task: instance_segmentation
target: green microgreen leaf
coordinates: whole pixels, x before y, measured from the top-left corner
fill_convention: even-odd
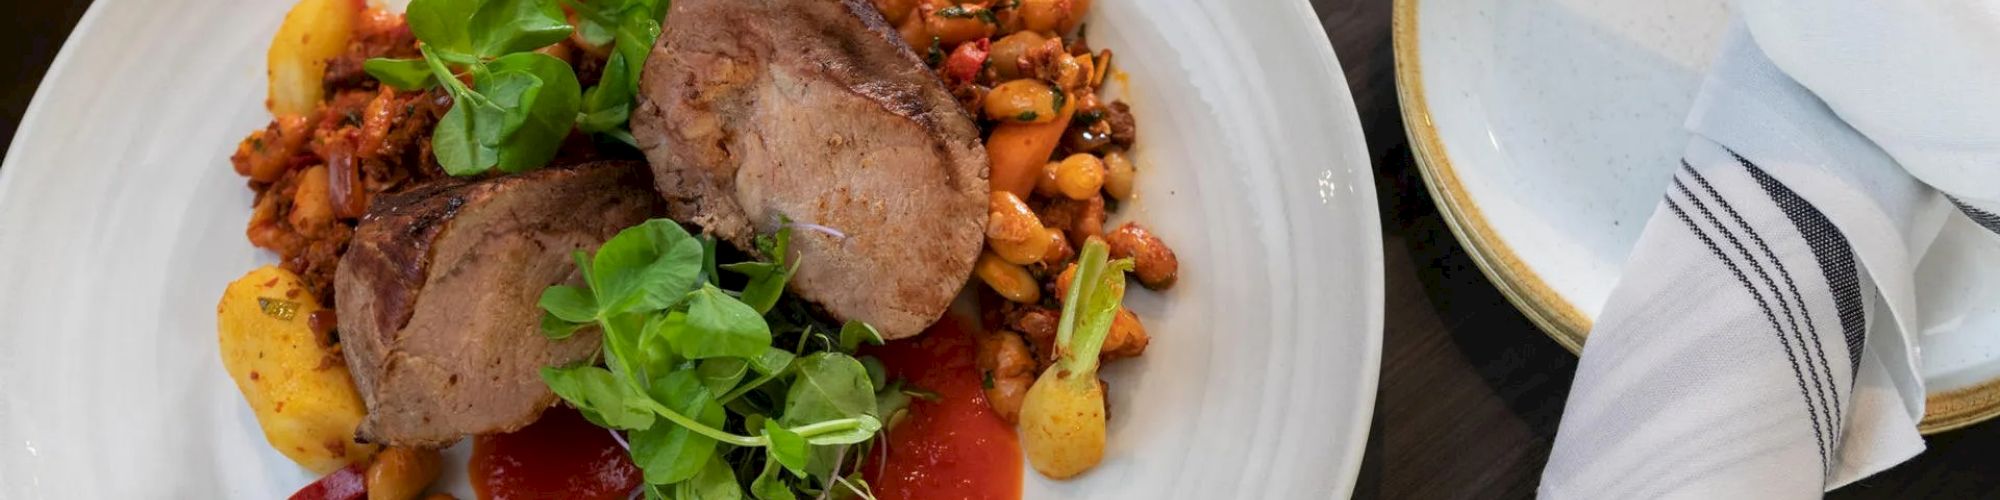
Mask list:
[[[704,286],[689,295],[686,328],[667,331],[669,341],[678,348],[682,356],[692,359],[723,357],[747,358],[761,355],[770,346],[772,339],[768,324],[756,310],[711,285]]]
[[[827,421],[809,425],[794,427],[790,429],[808,438],[808,443],[817,446],[851,445],[863,442],[873,438],[882,428],[881,423],[875,416],[862,415],[849,418]]]
[[[405,10],[406,21],[415,36],[426,44],[461,53],[469,52],[470,40],[467,34],[467,24],[481,0],[411,0]]]
[[[597,290],[594,278],[590,272],[592,259],[591,254],[582,250],[576,250],[571,253],[573,263],[579,274],[584,280],[586,285],[584,288],[590,290]]]
[[[583,41],[593,46],[603,46],[613,43],[615,34],[615,21],[585,14],[581,19],[577,29]]]
[[[672,345],[671,339],[675,332],[685,329],[687,317],[683,311],[669,311],[663,314],[646,315],[647,319],[644,329],[638,335],[638,349],[634,356],[647,373],[665,373],[680,363],[683,357]]]
[[[768,347],[758,356],[750,359],[752,369],[761,374],[776,375],[787,369],[796,358],[791,352],[773,347]]]
[[[794,432],[781,427],[777,422],[766,420],[764,426],[765,433],[771,443],[767,451],[769,455],[797,476],[804,477],[808,458],[808,444],[805,438]]]
[[[732,402],[748,392],[762,388],[767,384],[785,373],[795,358],[791,352],[773,347],[768,347],[762,355],[749,360],[752,369],[761,375],[747,384],[743,384],[719,399],[725,403]]]
[[[425,89],[435,85],[437,80],[427,62],[422,59],[405,59],[371,58],[363,62],[363,70],[381,82],[399,90],[410,91]]]
[[[751,484],[751,493],[760,500],[797,500],[797,496],[779,473],[782,467],[778,461],[767,453],[766,459],[760,472]]]
[[[867,375],[872,385],[872,389],[877,392],[883,391],[888,386],[886,366],[877,358],[870,356],[863,356],[858,359],[863,365]],[[877,415],[884,415],[878,412]]]
[[[474,104],[461,100],[443,115],[433,131],[433,150],[441,168],[450,175],[458,176],[475,175],[490,169],[498,160],[498,152],[480,142],[475,134],[479,127],[474,124]]]
[[[598,322],[602,335],[602,343],[606,365],[610,371],[622,379],[631,381],[633,386],[640,387],[654,375],[667,371],[665,367],[672,365],[672,352],[661,354],[649,349],[644,349],[641,342],[653,319],[650,315],[621,313],[602,318]]]
[[[484,76],[477,78],[475,91],[488,99],[490,104],[473,105],[474,123],[478,125],[474,135],[481,144],[502,154],[510,140],[526,122],[530,112],[523,104],[531,105],[539,98],[544,82],[539,75],[524,71],[487,71]]]
[[[839,334],[839,341],[842,351],[854,352],[863,342],[874,345],[882,345],[885,341],[879,332],[873,327],[865,322],[850,320],[844,324]]]
[[[570,322],[545,312],[540,322],[540,329],[544,336],[553,340],[560,340],[568,338],[587,324]]]
[[[640,72],[628,70],[643,67],[643,62],[647,60],[661,31],[660,18],[642,9],[629,9],[623,14],[614,35],[616,42],[614,50],[621,54],[628,63],[628,69],[625,82],[632,91],[632,95],[637,95]],[[636,61],[640,64],[629,64]]]
[[[876,394],[876,411],[887,423],[892,428],[899,423],[912,400],[910,394],[902,390],[901,382],[889,384]]]
[[[781,298],[789,280],[795,272],[796,267],[782,267],[778,264],[765,262],[746,262],[722,266],[722,269],[746,276],[748,280],[742,292],[742,301],[749,305],[760,314],[768,313]]]
[[[565,62],[552,56],[531,52],[503,55],[486,66],[494,73],[495,88],[490,92],[482,82],[478,89],[498,106],[507,110],[501,142],[491,144],[499,150],[498,167],[505,172],[519,172],[541,167],[555,157],[562,141],[571,131],[580,105],[581,89],[574,72]]]
[[[538,303],[541,308],[550,314],[565,321],[577,323],[593,321],[597,318],[598,306],[588,290],[564,285],[556,285],[544,290]]]
[[[779,229],[772,233],[756,237],[753,242],[761,255],[771,263],[783,265],[789,262],[789,246],[792,235],[792,224],[790,218],[781,218]]]
[[[834,469],[841,464],[846,447],[839,445],[826,445],[809,447],[807,466],[805,470],[805,477],[816,479],[823,485],[830,483],[839,474]]]
[[[709,358],[701,361],[698,365],[696,371],[703,385],[713,394],[725,394],[734,389],[737,385],[749,372],[749,363],[741,358]]]
[[[492,57],[535,50],[555,43],[569,36],[571,28],[556,2],[547,0],[483,0],[478,9],[471,14],[467,27],[472,36],[472,45],[479,54]]]
[[[599,248],[590,269],[598,302],[605,312],[648,311],[664,309],[694,289],[702,249],[699,243],[675,222],[664,219],[655,219],[622,231]]]
[[[718,240],[704,234],[700,239],[703,250],[703,281],[711,285],[720,285],[720,280],[717,261]]]
[[[586,91],[583,97],[582,107],[577,123],[579,129],[593,133],[607,133],[627,126],[634,99],[631,87],[626,83],[630,78],[624,53],[614,52],[606,62],[599,84]]]
[[[653,414],[631,399],[645,396],[633,394],[609,371],[592,365],[567,368],[542,368],[540,375],[553,392],[577,409],[590,421],[600,426],[616,429],[635,430],[646,429],[653,426]]]
[[[875,408],[874,394],[864,366],[853,357],[838,352],[820,352],[803,357],[794,362],[798,374],[786,398],[783,415],[779,419],[779,423],[789,426],[795,426],[859,416],[872,416]]]
[[[743,498],[743,490],[736,477],[735,472],[721,456],[717,455],[710,458],[695,476],[685,483],[685,494],[681,498],[708,500],[739,500]]]
[[[671,3],[671,0],[626,0],[625,3],[628,9],[636,10],[643,13],[649,18],[657,21],[663,20]]]
[[[694,477],[715,453],[717,441],[681,425],[656,425],[644,431],[633,433],[630,439],[633,461],[644,471],[646,482],[656,484],[678,483]],[[721,427],[726,419],[726,412],[712,397],[692,370],[680,370],[654,381],[651,391],[654,400],[671,405],[671,409],[683,415],[691,415],[702,424],[711,427]]]

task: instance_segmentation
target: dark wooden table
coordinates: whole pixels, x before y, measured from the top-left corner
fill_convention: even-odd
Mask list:
[[[1445,226],[1424,189],[1405,139],[1395,92],[1390,33],[1391,0],[1311,0],[1341,58],[1372,153],[1384,232],[1387,317],[1376,415],[1356,496],[1362,498],[1517,498],[1532,496],[1559,422],[1577,360],[1520,315],[1483,276]],[[1830,495],[1837,498],[2000,498],[2000,423],[1988,423],[1930,438],[1928,451],[1917,459]],[[6,90],[0,97],[0,147],[7,146],[45,69],[89,1],[11,2],[0,26],[0,47],[12,47],[12,57],[0,58],[0,74]]]

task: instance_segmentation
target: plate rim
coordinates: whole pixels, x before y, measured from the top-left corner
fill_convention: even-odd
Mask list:
[[[1319,63],[1317,73],[1339,92],[1331,99],[1335,109],[1326,110],[1345,117],[1352,141],[1361,149],[1360,155],[1369,170],[1355,176],[1368,186],[1355,192],[1362,209],[1356,216],[1365,241],[1358,247],[1365,260],[1362,264],[1364,281],[1360,286],[1364,300],[1364,366],[1360,367],[1359,393],[1351,412],[1354,417],[1347,431],[1347,450],[1340,463],[1351,464],[1336,481],[1335,495],[1353,496],[1366,460],[1366,450],[1370,443],[1380,390],[1381,363],[1386,325],[1386,277],[1381,215],[1376,194],[1373,170],[1374,156],[1368,149],[1360,115],[1337,52],[1316,8],[1307,0],[1292,0],[1291,4],[1299,16],[1291,16],[1314,43],[1309,48]]]
[[[1395,0],[1392,16],[1392,38],[1397,94],[1405,129],[1418,170],[1442,218],[1480,270],[1510,303],[1555,342],[1578,356],[1594,320],[1562,296],[1528,266],[1486,220],[1482,212],[1469,195],[1450,160],[1426,101],[1419,48],[1418,0]],[[1962,428],[2000,416],[2000,376],[1965,388],[1926,394],[1925,414],[1917,429],[1924,435],[1932,435]]]

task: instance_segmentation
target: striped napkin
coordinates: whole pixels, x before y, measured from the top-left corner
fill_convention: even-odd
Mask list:
[[[1549,498],[1809,498],[1905,461],[1925,448],[1915,428],[1923,415],[1925,389],[1917,367],[1914,269],[1949,217],[1969,217],[2000,238],[2000,77],[2000,11],[1992,2],[1925,2],[1744,0],[1686,124],[1695,135],[1588,340],[1540,491]]]

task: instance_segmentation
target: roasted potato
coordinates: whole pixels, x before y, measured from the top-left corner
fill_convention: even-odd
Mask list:
[[[328,62],[344,50],[365,5],[362,0],[300,0],[287,14],[272,41],[267,53],[269,92],[267,106],[274,115],[302,115],[312,112],[324,97],[323,80]]]
[[[220,351],[223,364],[253,410],[269,444],[304,468],[324,474],[353,463],[366,463],[378,447],[354,442],[354,431],[366,412],[341,354],[309,325],[311,316],[322,309],[295,274],[268,265],[252,271],[228,286],[217,309]]]

